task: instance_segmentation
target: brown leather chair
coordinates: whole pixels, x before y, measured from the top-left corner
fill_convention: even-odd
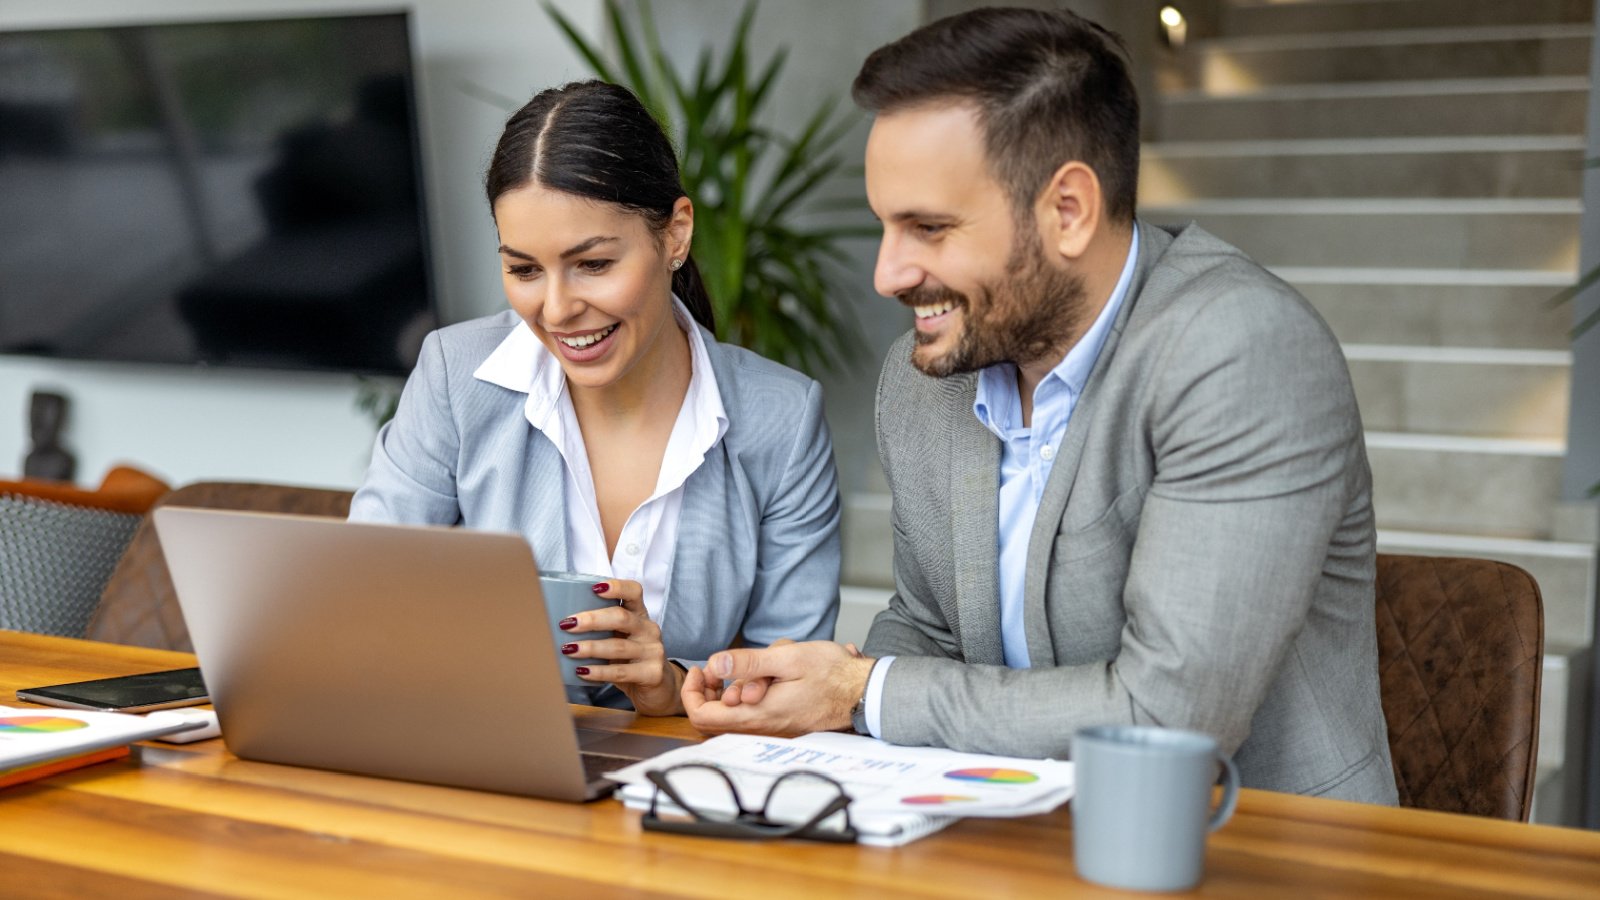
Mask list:
[[[88,639],[189,652],[193,650],[154,526],[148,515],[138,528],[105,587],[86,634]],[[163,496],[155,506],[180,506],[290,513],[344,518],[348,513],[352,492],[263,484],[218,482],[184,486]]]
[[[1537,583],[1527,572],[1510,564],[1480,559],[1378,555],[1376,601],[1381,693],[1401,806],[1527,821],[1535,780],[1543,648],[1542,600]]]

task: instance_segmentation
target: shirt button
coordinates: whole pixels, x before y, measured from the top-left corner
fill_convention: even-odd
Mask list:
[[[636,543],[631,542],[625,546],[626,553],[631,556],[637,556],[640,554],[641,550],[640,546]]]
[[[1054,446],[1046,445],[1040,448],[1040,455],[1044,461],[1051,461],[1055,454]]]

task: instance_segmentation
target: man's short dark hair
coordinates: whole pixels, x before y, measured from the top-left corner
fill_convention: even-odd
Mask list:
[[[1119,36],[1071,12],[1004,8],[985,8],[937,20],[873,52],[864,62],[851,90],[856,103],[869,112],[883,113],[947,101],[968,101],[976,106],[991,175],[1006,189],[1019,216],[1029,211],[1052,175],[1063,164],[1074,159],[1089,165],[1100,180],[1110,220],[1131,222],[1135,210],[1139,159],[1139,112],[1137,94],[1128,73],[1125,46]]]

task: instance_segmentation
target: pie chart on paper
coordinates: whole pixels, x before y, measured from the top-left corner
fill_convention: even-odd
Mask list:
[[[945,777],[953,780],[994,784],[1026,784],[1038,781],[1038,775],[1024,770],[1003,768],[970,768],[947,771]]]
[[[52,733],[70,731],[87,727],[87,724],[79,720],[55,716],[11,716],[9,717],[0,717],[0,733]]]
[[[909,805],[942,805],[978,801],[978,797],[967,795],[928,794],[930,795],[919,795],[902,798],[901,803]]]

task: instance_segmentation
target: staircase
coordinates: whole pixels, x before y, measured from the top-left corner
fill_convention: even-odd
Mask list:
[[[1505,560],[1530,570],[1544,590],[1547,655],[1536,819],[1562,820],[1561,771],[1566,761],[1567,686],[1590,639],[1596,563],[1593,525],[1567,528],[1558,506],[1570,380],[1569,309],[1549,309],[1547,298],[1576,279],[1593,0],[1225,0],[1218,38],[1189,43],[1160,75],[1159,96],[1146,101],[1158,139],[1145,147],[1140,215],[1153,223],[1198,222],[1296,286],[1321,312],[1344,346],[1365,423],[1381,552],[1478,556]]]

